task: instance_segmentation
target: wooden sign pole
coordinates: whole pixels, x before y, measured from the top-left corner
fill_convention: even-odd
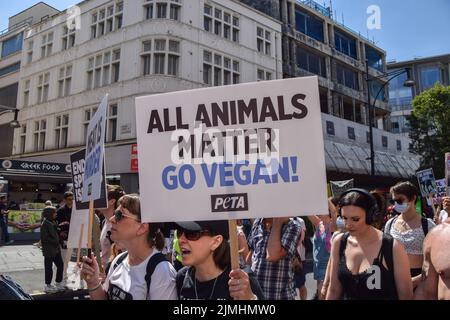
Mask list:
[[[82,243],[83,236],[84,230],[84,224],[81,224],[80,236],[79,239],[77,253],[77,263],[78,263],[82,262],[80,260],[80,255]]]
[[[89,201],[89,215],[88,234],[88,257],[91,258],[92,248],[93,248],[92,241],[93,224],[94,220],[94,201]]]
[[[237,224],[236,220],[230,220],[228,221],[229,229],[230,249],[231,261],[231,270],[235,270],[240,268],[239,261],[238,237],[237,234]]]

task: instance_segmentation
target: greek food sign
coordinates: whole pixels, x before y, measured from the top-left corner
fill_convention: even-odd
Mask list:
[[[242,218],[308,215],[328,212],[325,161],[317,76],[193,90],[141,97],[136,99],[136,114],[142,219],[146,222],[237,219]]]

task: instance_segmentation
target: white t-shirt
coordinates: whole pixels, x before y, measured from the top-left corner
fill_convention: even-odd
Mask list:
[[[100,254],[103,267],[105,269],[107,265],[111,256],[111,243],[107,236],[109,230],[110,232],[112,226],[107,219],[105,222],[100,235],[101,254]]]
[[[447,211],[443,210],[441,210],[439,217],[439,222],[441,223],[445,222],[448,218],[449,214],[448,215]]]
[[[176,281],[176,272],[172,265],[167,261],[159,263],[156,267],[152,276],[150,288],[147,293],[147,284],[145,280],[146,270],[148,262],[153,255],[160,252],[154,249],[151,255],[138,265],[134,266],[130,266],[129,261],[129,257],[127,257],[113,270],[115,263],[123,253],[116,257],[112,263],[106,280],[103,286],[103,288],[107,293],[111,285],[112,293],[109,299],[116,300],[177,300]]]

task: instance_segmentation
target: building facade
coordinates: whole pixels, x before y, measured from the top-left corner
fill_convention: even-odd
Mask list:
[[[17,106],[18,88],[22,56],[23,42],[24,34],[27,28],[36,23],[42,20],[59,13],[56,9],[41,2],[9,18],[8,28],[0,32],[0,137],[2,137],[2,146],[0,149],[0,158],[11,156],[12,152],[14,131],[10,124],[14,119],[14,112]]]
[[[79,15],[71,16],[68,10],[28,29],[24,38],[18,95],[20,129],[16,129],[14,137],[13,158],[35,161],[69,163],[69,156],[85,145],[87,127],[101,99],[108,93],[109,101],[106,136],[106,174],[109,182],[122,184],[127,192],[139,192],[138,175],[131,168],[132,147],[136,142],[135,108],[134,101],[137,96],[212,86],[225,85],[282,78],[281,26],[278,21],[238,1],[228,0],[108,0],[81,1],[77,6]]]
[[[416,86],[412,88],[408,88],[403,86],[406,79],[406,73],[392,81],[389,85],[389,103],[391,110],[391,115],[390,119],[392,132],[397,134],[408,135],[410,129],[409,128],[407,117],[411,115],[412,109],[412,99],[424,91],[429,89],[437,83],[447,86],[450,85],[450,54],[440,56],[423,58],[400,62],[390,62],[387,66],[389,71],[395,71],[400,69],[411,68],[413,78],[416,82]]]
[[[328,180],[333,180],[355,178],[357,183],[362,186],[387,185],[391,184],[396,180],[408,178],[415,173],[419,163],[418,158],[408,152],[409,142],[408,137],[399,137],[389,132],[389,119],[388,90],[383,85],[387,80],[386,52],[364,37],[341,24],[333,19],[331,8],[323,6],[311,0],[240,0],[278,19],[282,24],[283,77],[287,78],[312,75],[317,75],[319,79],[320,100],[323,122]],[[376,182],[370,178],[370,160],[368,98],[366,66],[368,69],[370,78],[378,78],[369,82],[370,88],[374,125],[375,173],[377,177]]]

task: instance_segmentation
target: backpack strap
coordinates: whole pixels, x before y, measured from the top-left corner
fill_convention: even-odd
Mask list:
[[[381,265],[383,258],[386,262],[386,264],[389,272],[394,272],[393,253],[393,246],[394,238],[389,234],[383,234],[381,253],[380,262]]]
[[[387,223],[385,227],[385,233],[390,234],[388,235],[392,234],[390,232],[393,224],[394,224],[398,217],[398,215],[389,221]]]
[[[428,219],[423,217],[422,216],[421,220],[423,232],[425,237],[427,236],[429,230],[428,229]]]
[[[113,267],[113,271],[114,270],[123,262],[126,257],[127,259],[128,253],[129,252],[126,252],[119,256],[119,257]]]
[[[150,290],[151,280],[152,275],[154,272],[158,264],[167,260],[164,254],[163,254],[159,252],[155,254],[149,259],[148,265],[147,263],[145,282],[146,280],[148,290]]]

